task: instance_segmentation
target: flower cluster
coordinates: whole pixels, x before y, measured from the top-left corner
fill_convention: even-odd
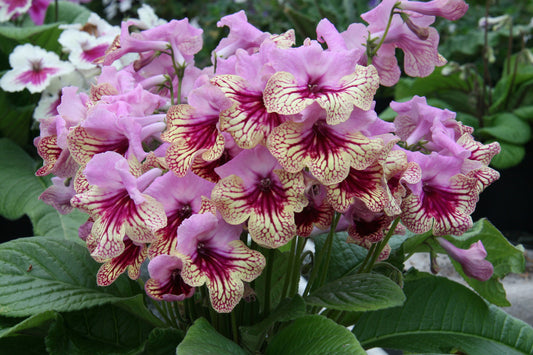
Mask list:
[[[219,312],[230,312],[243,296],[245,285],[259,276],[265,266],[265,257],[256,249],[282,247],[297,235],[305,238],[320,230],[348,230],[349,241],[370,249],[399,223],[417,234],[432,230],[435,235],[462,234],[472,226],[471,214],[481,191],[499,177],[488,165],[499,149],[498,143],[484,145],[474,140],[471,129],[456,121],[454,112],[431,107],[422,96],[390,106],[398,114],[394,122],[381,121],[374,109],[374,96],[379,85],[392,85],[400,78],[394,48],[403,49],[406,75],[425,76],[446,61],[437,52],[438,34],[430,27],[435,15],[457,20],[467,9],[463,1],[431,1],[427,3],[387,0],[362,16],[368,25],[354,24],[341,34],[326,18],[317,25],[317,40],[306,39],[301,46],[295,46],[294,30],[281,34],[264,33],[247,22],[244,11],[224,17],[217,25],[229,27],[229,33],[212,52],[213,65],[203,69],[195,67],[194,56],[202,47],[202,30],[194,27],[185,19],[149,27],[135,19],[122,23],[120,32],[96,62],[102,71],[87,93],[75,87],[64,87],[56,114],[41,121],[41,136],[34,141],[45,163],[37,175],[55,174],[57,178],[42,198],[65,213],[75,206],[90,216],[79,231],[94,259],[102,264],[97,278],[99,285],[108,285],[127,269],[130,278],[138,278],[141,264],[148,258],[150,278],[145,284],[146,294],[157,300],[183,300],[192,296],[196,288],[206,285],[213,308]],[[85,58],[82,53],[84,37],[71,50],[72,57]],[[136,59],[118,67],[117,61],[132,55]],[[379,252],[379,259],[388,258],[387,246]],[[65,45],[73,40],[65,35]]]

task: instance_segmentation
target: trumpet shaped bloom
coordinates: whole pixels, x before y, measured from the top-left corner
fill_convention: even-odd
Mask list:
[[[139,243],[149,243],[155,240],[154,232],[166,226],[167,220],[163,206],[157,200],[143,192],[156,177],[161,173],[159,169],[153,169],[141,175],[140,164],[133,158],[128,161],[116,152],[107,152],[94,156],[89,162],[84,171],[90,187],[85,191],[74,196],[71,201],[72,205],[88,212],[94,221],[91,230],[91,236],[96,242],[96,246],[92,252],[93,256],[104,260],[119,256],[125,249],[124,239],[126,235],[133,241]]]
[[[229,162],[216,170],[222,178],[212,191],[212,199],[225,221],[234,225],[238,225],[247,221],[250,237],[259,244],[271,248],[276,248],[285,244],[296,235],[296,226],[293,213],[302,211],[303,207],[307,204],[307,200],[303,194],[305,188],[302,173],[290,173],[281,169],[275,158],[271,156],[267,149],[262,146],[258,146],[252,150],[245,150]]]
[[[209,212],[204,214],[197,214],[184,221],[178,229],[178,237],[177,256],[182,259],[183,265],[181,272],[181,276],[188,285],[196,287],[206,284],[209,291],[211,303],[215,310],[222,313],[230,312],[238,304],[244,293],[244,286],[243,281],[250,282],[259,276],[267,262],[261,253],[247,248],[239,238],[242,230],[241,226],[227,224]]]
[[[481,281],[486,281],[491,278],[494,271],[493,265],[486,259],[487,253],[481,240],[474,243],[466,250],[458,248],[444,238],[437,238],[437,240],[441,246],[445,249],[449,256],[461,264],[463,270],[466,275]]]

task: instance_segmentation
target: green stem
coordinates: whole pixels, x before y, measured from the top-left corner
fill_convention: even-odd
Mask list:
[[[235,310],[235,308],[231,313],[232,332],[233,337],[233,341],[238,344],[239,344],[238,328],[236,319]]]
[[[380,41],[376,47],[373,47],[371,51],[368,50],[368,44],[367,47],[367,56],[369,61],[368,65],[372,63],[372,59],[377,53],[377,52],[383,44],[390,29],[393,17],[395,13],[393,12],[397,9],[397,4],[395,4],[391,10],[389,17],[388,22],[382,37],[381,37]]]
[[[55,0],[55,22],[58,22],[59,19],[58,0]]]
[[[302,262],[301,256],[308,238],[298,237],[298,243],[296,251],[295,265],[294,263],[291,279],[291,285],[289,292],[289,296],[293,296],[297,293],[300,280],[300,270]]]
[[[370,259],[373,254],[373,253],[377,246],[377,243],[373,243],[367,252],[365,259],[364,259],[359,268],[359,269],[358,273],[362,273],[365,268],[366,265]]]
[[[289,254],[289,260],[286,273],[283,287],[281,295],[283,300],[286,296],[287,298],[287,293],[289,290],[289,286],[290,282],[292,279],[293,265],[295,261],[296,255],[296,248],[297,240],[298,236],[297,236],[291,240],[291,244]]]
[[[325,264],[323,268],[321,268],[321,272],[322,272],[318,286],[318,287],[322,286],[325,282],[327,275],[328,272],[331,255],[333,241],[333,237],[335,234],[335,230],[337,226],[340,219],[341,214],[339,213],[335,213],[334,219],[328,237],[329,242],[328,244],[327,251],[327,255],[325,260]]]
[[[381,242],[377,243],[378,245],[375,249],[369,264],[367,266],[363,272],[370,272],[383,249],[385,247],[392,236],[400,220],[399,216],[393,222],[390,228],[385,237]]]
[[[340,217],[340,214],[336,213],[333,221],[330,227],[330,231],[326,240],[323,247],[325,251],[318,254],[316,262],[313,266],[310,276],[303,295],[304,297],[308,295],[318,275],[318,271],[322,269],[321,267],[322,261],[324,257],[324,254],[328,254],[328,258],[331,251],[331,246],[336,226]],[[322,272],[328,272],[326,271],[322,270]],[[317,255],[316,251],[314,255]]]
[[[275,249],[269,249],[268,254],[268,261],[266,273],[265,293],[264,295],[265,303],[263,311],[263,313],[266,317],[270,312],[270,306],[271,301],[270,296],[272,276],[273,265],[274,261],[275,253]]]

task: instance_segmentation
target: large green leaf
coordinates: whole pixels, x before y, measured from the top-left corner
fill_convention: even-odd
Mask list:
[[[258,351],[265,338],[265,335],[270,328],[277,322],[282,322],[292,320],[302,316],[306,315],[306,305],[303,299],[300,295],[296,295],[293,299],[284,299],[277,308],[268,315],[268,317],[260,322],[248,327],[241,327],[240,330],[242,341],[245,347],[252,352]]]
[[[176,349],[176,354],[181,355],[218,355],[222,354],[233,355],[246,355],[247,353],[235,343],[219,333],[211,326],[207,320],[203,318],[198,318],[188,330],[186,336]]]
[[[407,299],[404,306],[364,313],[352,330],[365,348],[384,347],[413,352],[449,353],[453,350],[473,355],[529,354],[533,353],[533,328],[496,307],[487,304],[477,295],[467,288],[448,279],[427,274],[420,274],[406,282],[404,289]]]
[[[394,282],[388,278],[380,274],[356,274],[346,276],[332,282],[328,283],[311,293],[305,300],[307,304],[314,306],[325,307],[331,309],[347,311],[368,311],[397,306],[402,304],[405,300],[405,296],[399,286]]]
[[[307,355],[330,354],[344,354],[349,355],[366,354],[362,347],[352,333],[346,328],[325,317],[318,315],[311,315],[299,318],[275,335],[267,348],[266,354],[281,355]]]
[[[32,116],[36,101],[36,95],[31,95],[27,92],[14,94],[5,92],[0,90],[0,107],[2,107],[4,112],[0,117],[0,136],[9,138],[19,145],[24,146],[29,143],[30,135],[30,126],[33,120]],[[24,103],[17,104],[13,98],[18,97],[23,99]]]
[[[62,354],[66,355],[79,354],[138,354],[144,347],[153,326],[113,305],[105,305],[79,311],[66,313],[59,317],[51,327],[46,340],[47,351],[51,354]]]
[[[87,219],[86,215],[78,211],[65,215],[61,215],[53,208],[43,203],[38,198],[48,185],[50,181],[35,176],[36,166],[42,164],[36,162],[18,146],[8,139],[0,139],[0,181],[0,214],[9,219],[18,219],[26,213],[32,222],[34,235],[53,236],[74,240],[78,240],[78,228]]]
[[[329,266],[325,282],[336,280],[345,275],[355,270],[355,269],[364,259],[367,253],[366,249],[357,245],[347,243],[347,233],[343,232],[336,234],[333,239]],[[324,251],[324,245],[328,234],[322,234],[315,237],[313,237],[318,255]],[[314,259],[317,260],[318,256]]]
[[[109,303],[125,302],[124,308],[131,308],[131,302],[136,300],[132,297],[140,292],[138,285],[123,276],[109,287],[98,287],[96,283],[96,274],[100,265],[92,260],[86,248],[78,243],[71,241],[48,237],[29,237],[15,240],[0,244],[0,311],[0,315],[20,317],[53,310],[61,312],[78,310]]]
[[[531,130],[528,124],[513,114],[511,113],[503,113],[495,116],[492,121],[492,125],[479,129],[477,133],[492,137],[505,142],[516,144],[524,144],[528,142],[531,136]]]

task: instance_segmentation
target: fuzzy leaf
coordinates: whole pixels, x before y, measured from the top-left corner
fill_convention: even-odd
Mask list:
[[[327,284],[312,292],[305,300],[308,305],[324,307],[331,309],[347,311],[366,311],[392,307],[400,305],[405,301],[405,297],[400,287],[394,282],[385,276],[378,274],[356,274],[346,276]]]
[[[233,355],[246,355],[247,353],[235,343],[219,333],[211,326],[207,320],[199,317],[189,329],[183,341],[177,346],[176,353],[180,355],[196,355],[200,354],[205,355],[218,355],[222,354]]]
[[[348,355],[367,354],[354,336],[349,330],[329,319],[319,315],[309,315],[298,319],[275,335],[267,348],[266,355],[276,354],[307,355],[330,354],[344,354]]]
[[[132,307],[131,302],[136,300],[132,297],[140,292],[138,285],[124,277],[119,278],[113,285],[106,287],[98,287],[96,283],[96,274],[100,264],[93,261],[85,247],[76,242],[48,237],[30,237],[15,240],[0,244],[0,304],[0,315],[19,317],[31,315],[52,310],[60,312],[78,310],[108,303],[125,302],[124,308]]]
[[[470,355],[531,354],[533,350],[533,328],[496,307],[487,304],[477,295],[467,288],[448,279],[418,272],[407,281],[404,288],[407,299],[403,306],[363,314],[353,328],[354,333],[365,348],[382,347],[397,349],[410,352],[437,353],[466,353]]]

